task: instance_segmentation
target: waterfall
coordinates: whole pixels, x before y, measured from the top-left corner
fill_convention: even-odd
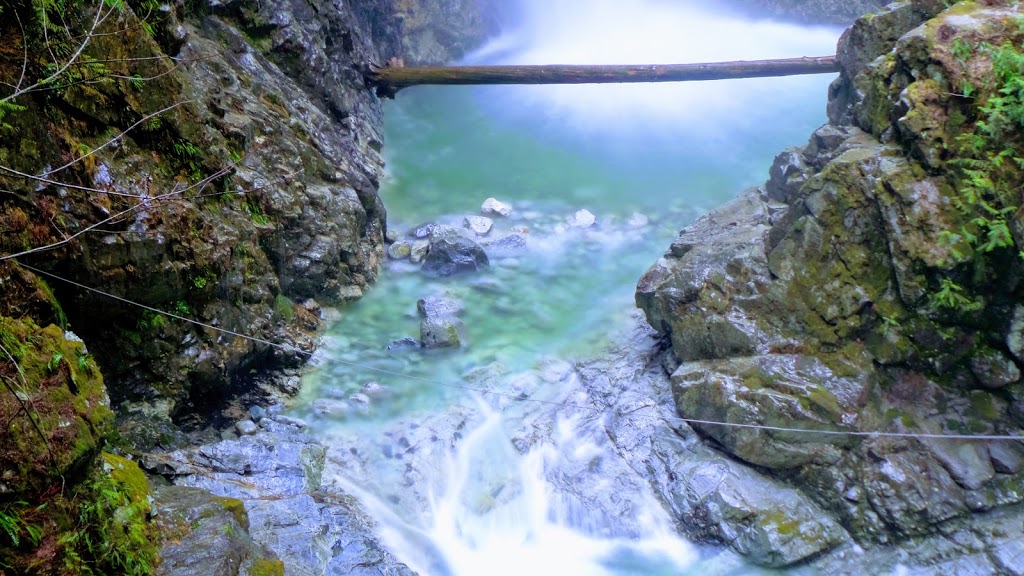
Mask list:
[[[381,189],[393,230],[452,214],[456,226],[489,195],[512,202],[518,212],[496,226],[528,225],[529,253],[492,265],[482,285],[472,279],[437,281],[423,278],[406,262],[394,263],[360,302],[346,311],[320,367],[303,391],[311,405],[315,397],[343,398],[370,380],[380,380],[391,395],[358,412],[309,418],[335,452],[340,486],[358,495],[379,524],[388,548],[424,576],[511,575],[750,574],[735,556],[686,543],[641,473],[644,464],[625,462],[611,442],[602,418],[544,402],[592,403],[569,364],[557,378],[544,376],[543,357],[595,356],[631,311],[635,280],[664,250],[674,233],[691,218],[748,186],[763,182],[774,153],[801,142],[823,119],[828,76],[676,84],[640,85],[410,88],[385,110],[390,178]],[[711,2],[652,0],[521,0],[518,25],[467,58],[469,62],[540,64],[678,63],[833,54],[840,30],[747,19],[718,10]],[[417,330],[415,299],[440,292],[465,303],[466,346],[458,351],[390,353],[386,342]],[[485,384],[541,402],[482,402],[477,395],[423,381],[458,383],[474,369],[499,373]],[[595,212],[599,223],[590,231],[566,231],[564,216],[582,208]],[[358,372],[348,361],[415,376],[411,379]]]

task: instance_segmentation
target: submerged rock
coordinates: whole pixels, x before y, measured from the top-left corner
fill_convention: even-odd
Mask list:
[[[427,255],[430,247],[430,242],[424,239],[422,240],[416,240],[411,244],[409,258],[411,263],[416,264],[423,262]]]
[[[402,239],[391,244],[387,249],[387,253],[390,258],[397,260],[408,258],[411,256],[413,243]]]
[[[412,337],[404,337],[399,339],[393,340],[388,344],[387,349],[390,351],[399,351],[413,349],[418,349],[420,345],[419,341]]]
[[[485,241],[482,245],[490,258],[497,259],[516,257],[523,255],[527,250],[527,241],[521,233],[511,233],[500,237]]]
[[[566,220],[569,226],[577,228],[588,228],[592,226],[596,223],[596,218],[592,213],[585,209],[581,209]]]
[[[440,276],[450,276],[458,274],[477,272],[488,266],[489,262],[487,255],[480,245],[468,239],[460,237],[444,238],[430,244],[429,250],[423,262],[423,271],[429,275]]]
[[[464,307],[463,303],[458,300],[446,297],[430,296],[417,301],[417,310],[421,318],[428,318],[444,316],[457,316],[463,311]]]

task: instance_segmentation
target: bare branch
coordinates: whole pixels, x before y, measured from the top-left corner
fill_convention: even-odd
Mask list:
[[[191,100],[187,100],[178,102],[145,116],[130,126],[124,131],[101,145],[91,150],[86,154],[58,168],[47,171],[40,176],[44,177],[62,171],[75,164],[118,141],[126,134],[150,119],[163,113],[174,109],[185,104],[193,103]]]
[[[29,59],[28,48],[28,42],[27,42],[25,29],[17,10],[13,10],[14,14],[21,32],[22,44],[24,55],[23,57],[22,68],[17,85],[13,87],[16,93],[20,87],[24,82],[27,72],[27,67]]]
[[[0,99],[0,103],[7,102],[39,87],[50,83],[61,77],[68,68],[77,61],[88,45],[92,37],[91,32],[95,30],[106,18],[113,9],[108,10],[105,14],[103,9],[104,5],[101,1],[98,6],[95,18],[89,32],[85,36],[83,40],[72,55],[66,59],[57,71],[53,73],[44,79],[37,82],[27,88],[17,90],[10,95]],[[44,20],[43,27],[45,41],[49,47],[49,38],[46,23]],[[51,53],[51,56],[55,62],[59,59]]]
[[[69,243],[76,238],[98,227],[115,221],[137,210],[156,205],[169,198],[180,196],[193,189],[203,190],[210,183],[231,171],[235,165],[231,165],[225,168],[193,185],[183,189],[170,192],[154,197],[139,196],[140,202],[136,205],[128,208],[95,223],[59,241],[39,247],[8,255],[0,256],[0,261],[12,259],[31,254],[52,250]]]

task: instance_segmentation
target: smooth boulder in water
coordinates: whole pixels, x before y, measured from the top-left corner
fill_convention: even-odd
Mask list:
[[[459,331],[462,325],[460,320],[452,316],[441,316],[422,319],[420,324],[421,336],[421,345],[428,349],[461,347],[461,341]]]
[[[435,296],[428,296],[417,301],[417,309],[420,317],[424,319],[433,317],[446,316],[452,316],[460,314],[464,307],[461,301],[450,298]]]
[[[432,296],[421,299],[417,302],[417,308],[422,320],[420,325],[421,337],[421,345],[425,348],[448,348],[461,346],[460,332],[463,326],[462,322],[455,316],[463,310],[463,304],[457,300],[441,297]]]
[[[475,272],[489,265],[489,260],[483,248],[477,243],[463,237],[446,237],[431,243],[430,247],[423,264],[423,271],[428,274],[438,276],[450,276],[458,274]]]

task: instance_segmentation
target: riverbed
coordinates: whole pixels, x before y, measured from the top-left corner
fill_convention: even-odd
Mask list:
[[[490,237],[516,233],[526,240],[524,250],[496,257],[483,272],[442,279],[428,277],[407,260],[389,260],[377,283],[358,303],[342,310],[307,376],[294,410],[330,448],[334,483],[358,495],[377,520],[383,540],[400,559],[425,576],[456,574],[718,574],[751,573],[734,554],[685,542],[633,463],[624,461],[607,439],[605,414],[575,369],[602,357],[611,346],[654,339],[638,333],[633,294],[637,278],[662,254],[680,228],[745,188],[762,184],[775,153],[801,143],[822,122],[829,76],[645,86],[417,88],[404,91],[385,110],[387,176],[381,191],[390,230],[400,236],[428,222],[459,226],[492,196],[513,207],[508,217],[495,217]],[[634,0],[627,3],[600,1],[524,5],[519,25],[471,57],[474,63],[668,63],[833,54],[840,29],[808,28],[714,12],[704,4]],[[394,343],[419,336],[418,300],[432,296],[459,303],[462,347],[429,351]],[[593,225],[581,226],[576,216],[582,209],[595,216]]]

